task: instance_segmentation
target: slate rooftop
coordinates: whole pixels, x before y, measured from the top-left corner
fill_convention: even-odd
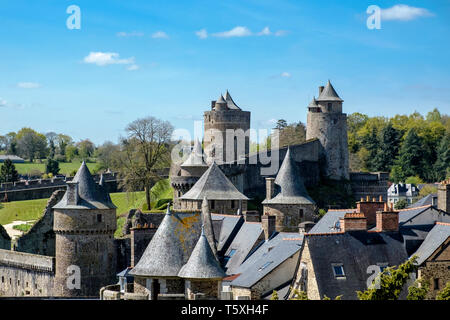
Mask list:
[[[290,149],[288,148],[287,152],[274,182],[277,188],[275,190],[274,197],[271,199],[267,199],[262,202],[264,204],[314,204],[314,201],[309,196],[304,185],[298,168],[290,153]]]
[[[317,99],[317,101],[338,101],[343,102],[343,101],[338,95],[333,86],[332,86],[330,81],[328,81],[327,84]]]
[[[205,197],[209,200],[248,200],[248,198],[240,192],[237,189],[216,164],[213,162],[208,169],[188,192],[183,195],[180,199],[185,200],[201,200]]]
[[[101,179],[99,184],[96,184],[84,160],[73,179],[70,183],[77,184],[78,199],[76,204],[69,204],[68,197],[69,187],[60,202],[56,204],[53,208],[60,209],[115,209],[116,207],[112,202],[110,197],[103,183],[103,179]]]

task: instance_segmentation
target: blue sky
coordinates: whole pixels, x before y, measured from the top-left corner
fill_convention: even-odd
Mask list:
[[[170,121],[175,127],[193,130],[193,120],[201,120],[203,113],[217,97],[228,89],[238,105],[252,113],[252,128],[271,128],[275,119],[306,122],[306,105],[329,78],[344,101],[344,111],[389,116],[399,113],[408,114],[416,110],[424,114],[436,107],[450,114],[450,0],[418,1],[352,1],[344,0],[310,1],[263,0],[241,1],[82,1],[43,0],[37,1],[1,1],[0,7],[0,135],[27,126],[42,132],[68,133],[76,140],[88,138],[98,144],[108,140],[116,142],[128,123],[138,118],[150,115]],[[366,25],[368,5],[378,5],[382,10],[381,29],[369,30]],[[81,30],[69,30],[66,26],[68,5],[78,5],[81,11]]]

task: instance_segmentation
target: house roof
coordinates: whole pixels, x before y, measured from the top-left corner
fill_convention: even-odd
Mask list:
[[[414,203],[408,206],[408,208],[414,208],[423,206],[428,205],[432,205],[433,203],[433,198],[435,198],[437,197],[437,193],[431,193],[433,194],[429,194],[423,197]]]
[[[222,269],[213,252],[206,236],[202,226],[202,231],[199,239],[189,258],[188,262],[182,267],[178,274],[179,277],[193,279],[220,279],[225,277],[226,275]]]
[[[229,259],[224,266],[226,269],[226,273],[229,275],[235,274],[237,269],[246,258],[264,234],[263,229],[261,223],[253,222],[244,222],[228,248],[224,255],[225,257],[229,256],[232,250],[234,250],[234,253]]]
[[[312,100],[309,104],[308,107],[318,107],[317,101],[315,97],[314,96]]]
[[[417,195],[419,191],[419,189],[413,184],[405,184],[399,183],[401,184],[392,184],[388,189],[388,195],[389,197],[398,196],[402,196],[413,197]]]
[[[389,266],[396,266],[407,260],[408,256],[403,245],[403,240],[401,234],[397,232],[390,233],[386,233],[359,231],[350,231],[345,233],[313,234],[306,234],[304,240],[309,250],[318,287],[321,297],[326,296],[333,298],[339,295],[343,295],[342,299],[346,300],[351,299],[357,299],[356,291],[367,289],[367,269],[370,265],[385,264]],[[336,264],[343,266],[345,278],[337,278],[334,274],[333,268]]]
[[[435,226],[431,230],[428,234],[423,242],[414,255],[418,255],[417,264],[420,265],[424,262],[450,237],[450,223],[437,222]]]
[[[15,155],[0,155],[0,162],[4,162],[6,160],[11,160],[11,162],[16,163],[20,163],[24,162],[24,159]]]
[[[230,243],[231,237],[234,237],[244,220],[242,216],[238,215],[229,215],[215,214],[211,214],[214,229],[217,248],[217,251],[220,252],[227,249],[227,247]],[[218,226],[216,231],[216,225]]]
[[[356,209],[344,209],[342,210],[329,210],[311,229],[308,233],[312,234],[321,233],[340,232],[340,221],[339,223],[340,218],[343,218],[346,213],[351,213],[356,212]]]
[[[67,190],[61,201],[52,208],[63,209],[113,209],[117,207],[112,202],[108,192],[103,185],[96,184],[84,160],[72,181],[72,183],[78,183],[78,201],[76,205],[69,205],[67,200],[68,192]]]
[[[181,167],[206,167],[207,165],[205,161],[204,160],[203,150],[201,144],[197,139],[194,144],[194,149],[193,147],[192,151],[188,157],[181,165]]]
[[[303,236],[298,233],[291,233],[281,232],[263,243],[237,268],[236,273],[240,273],[240,276],[235,279],[231,282],[231,286],[236,286],[248,288],[251,287],[262,279],[281,264],[300,250],[303,240]],[[294,270],[293,270],[290,279],[294,274]]]
[[[262,202],[264,204],[314,204],[314,201],[309,196],[303,183],[298,167],[295,162],[290,153],[290,149],[288,148],[287,152],[274,182],[277,187],[275,195],[272,199],[267,199]]]
[[[342,102],[343,101],[338,95],[334,88],[329,80],[328,81],[325,87],[317,99],[317,101],[338,101]]]
[[[240,192],[237,189],[216,164],[214,161],[200,178],[188,192],[183,195],[180,199],[185,200],[201,200],[205,197],[209,200],[248,200],[248,198]]]
[[[177,276],[180,270],[187,262],[199,238],[201,230],[201,217],[200,213],[173,213],[168,209],[164,218],[139,261],[130,273],[136,276],[158,277],[167,276]]]

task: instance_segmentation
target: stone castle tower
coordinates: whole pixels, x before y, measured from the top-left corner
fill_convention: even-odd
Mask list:
[[[347,117],[345,113],[342,113],[342,105],[343,101],[338,95],[329,80],[327,85],[319,87],[319,94],[318,98],[312,100],[308,107],[307,122],[306,139],[318,138],[322,146],[321,155],[325,161],[325,174],[328,178],[336,180],[349,179],[349,161],[347,131]]]
[[[217,164],[237,160],[242,156],[249,153],[250,136],[245,134],[250,128],[250,112],[241,110],[234,102],[227,90],[225,97],[221,95],[217,101],[211,101],[211,111],[204,111],[204,147],[207,158],[207,162],[210,163],[214,158]],[[227,129],[238,130],[232,135],[227,135]],[[227,160],[227,152],[229,154]]]
[[[54,211],[54,229],[56,236],[55,296],[74,297],[98,297],[100,288],[115,281],[116,261],[114,242],[114,233],[116,229],[116,208],[112,202],[101,178],[100,183],[96,184],[84,161],[80,168],[72,181],[67,183],[67,190],[61,201],[53,207]]]

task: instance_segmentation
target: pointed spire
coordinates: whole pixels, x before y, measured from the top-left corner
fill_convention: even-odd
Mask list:
[[[233,109],[240,110],[240,108],[236,105],[231,96],[229,93],[229,92],[227,89],[224,99],[225,97],[225,100],[229,109]]]
[[[222,94],[221,94],[218,100],[217,99],[215,105],[214,110],[219,111],[224,111],[228,109],[227,104],[227,103],[224,98]]]
[[[290,204],[314,204],[314,201],[309,196],[303,182],[297,165],[292,157],[291,158],[290,148],[288,147],[285,157],[274,182],[275,184],[279,186],[280,191],[273,198],[264,200],[263,203]]]
[[[204,156],[202,147],[200,141],[197,139],[194,143],[194,147],[188,158],[183,163],[180,167],[198,167],[196,166],[202,167],[202,166],[206,167],[207,165],[205,161],[204,160]]]
[[[329,79],[327,83],[327,84],[323,90],[320,94],[317,100],[318,101],[338,101],[343,102],[343,101],[339,96],[332,85]]]

